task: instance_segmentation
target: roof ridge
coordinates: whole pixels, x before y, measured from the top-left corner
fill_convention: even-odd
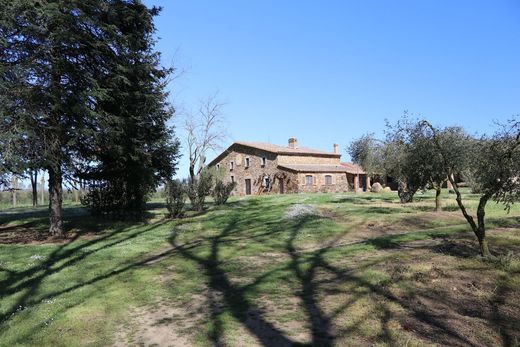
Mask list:
[[[304,146],[295,148],[292,148],[287,146],[283,146],[267,142],[262,142],[240,141],[234,141],[233,144],[237,144],[256,148],[277,153],[284,153],[290,154],[288,153],[301,154],[317,154],[324,155],[341,156],[341,154],[330,151],[326,151],[309,147]]]

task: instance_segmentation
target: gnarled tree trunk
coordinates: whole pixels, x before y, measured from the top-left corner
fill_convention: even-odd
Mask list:
[[[404,182],[400,181],[398,185],[398,195],[400,199],[401,203],[408,203],[413,202],[413,197],[415,193],[415,191],[409,189],[408,185]]]
[[[487,257],[491,255],[488,245],[486,237],[485,226],[485,207],[489,198],[488,194],[484,194],[480,199],[479,204],[477,210],[477,222],[478,224],[476,234],[479,242],[480,250],[482,256]]]
[[[480,252],[483,257],[488,257],[491,255],[486,238],[485,227],[485,207],[490,197],[487,193],[481,196],[477,210],[477,223],[475,223],[474,219],[467,211],[462,201],[462,197],[459,188],[452,175],[450,175],[449,180],[452,185],[456,195],[456,200],[459,207],[463,215],[467,221],[470,225],[478,240],[480,249]]]
[[[441,185],[439,184],[440,185],[436,185],[435,190],[436,190],[435,203],[435,211],[437,212],[441,211],[441,194],[442,188],[441,190]]]

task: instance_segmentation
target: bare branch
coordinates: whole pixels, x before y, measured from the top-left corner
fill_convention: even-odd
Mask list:
[[[226,104],[218,100],[218,92],[204,99],[200,100],[198,109],[195,115],[189,112],[185,112],[186,116],[183,126],[186,133],[186,146],[190,163],[190,180],[199,175],[205,164],[207,151],[222,149],[221,144],[228,137],[227,132],[224,126],[224,118],[223,109]],[[194,170],[198,167],[197,171]]]

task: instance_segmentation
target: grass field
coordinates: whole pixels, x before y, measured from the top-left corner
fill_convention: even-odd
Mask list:
[[[150,212],[145,222],[120,222],[93,218],[81,207],[68,205],[65,209],[69,238],[65,240],[47,240],[44,233],[48,225],[45,208],[6,209],[0,212],[0,346],[84,346],[169,345],[278,346],[299,345],[336,346],[519,345],[520,338],[520,208],[516,205],[508,215],[499,205],[488,204],[489,243],[496,260],[479,259],[477,244],[456,206],[452,195],[443,194],[443,211],[435,214],[432,194],[421,195],[413,204],[401,205],[395,194],[360,194],[324,194],[234,198],[224,207],[212,206],[205,212],[174,221],[165,220],[165,207],[157,202],[150,204]],[[465,194],[474,209],[477,197]]]

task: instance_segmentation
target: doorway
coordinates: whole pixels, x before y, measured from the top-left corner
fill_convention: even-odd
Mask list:
[[[247,195],[251,195],[251,179],[245,179],[245,194]]]
[[[280,178],[279,181],[279,192],[280,194],[284,194],[285,192],[284,186],[284,182],[282,178]]]

